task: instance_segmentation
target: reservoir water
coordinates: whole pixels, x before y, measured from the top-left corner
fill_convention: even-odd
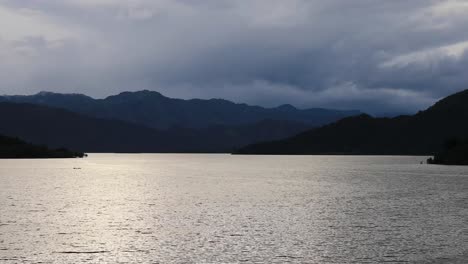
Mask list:
[[[468,263],[468,167],[454,167],[420,164],[426,157],[318,156],[260,156],[145,154],[126,155],[108,154],[91,154],[88,158],[61,160],[0,160],[0,263]]]

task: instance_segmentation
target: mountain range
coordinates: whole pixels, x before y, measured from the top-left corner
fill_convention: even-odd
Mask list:
[[[337,122],[303,132],[295,136],[286,139],[249,145],[236,151],[237,154],[334,154],[357,155],[431,155],[443,148],[444,142],[452,138],[468,138],[468,89],[445,98],[441,100],[426,110],[411,116],[401,116],[393,118],[374,118],[366,114],[345,118]]]
[[[284,106],[276,108],[265,108],[234,103],[223,100],[184,100],[167,98],[156,92],[143,91],[132,93],[128,92],[102,99],[94,99],[85,95],[71,94],[61,94],[45,92],[30,96],[0,96],[0,133],[9,136],[19,137],[34,144],[43,144],[56,148],[64,147],[85,152],[230,152],[240,147],[256,142],[283,138],[294,135],[322,123],[331,122],[340,118],[359,113],[355,111],[345,111],[318,109],[299,110],[291,106]]]
[[[443,151],[444,141],[455,138],[468,139],[468,89],[441,100],[429,108],[414,115],[404,115],[391,118],[377,118],[354,111],[315,109],[301,110],[285,105],[275,108],[266,108],[234,103],[220,99],[206,100],[184,100],[167,98],[156,92],[144,91],[130,93],[126,92],[103,99],[94,99],[85,95],[48,93],[44,92],[30,96],[0,96],[0,134],[12,137],[17,137],[34,144],[43,144],[56,149],[63,147],[84,152],[234,152],[238,154],[333,154],[356,155],[431,155],[436,152]]]
[[[0,102],[29,103],[65,109],[74,112],[97,118],[119,120],[138,124],[157,129],[167,129],[173,127],[194,128],[198,129],[213,126],[228,126],[249,125],[266,120],[283,121],[290,121],[314,127],[329,123],[345,117],[359,114],[361,112],[353,110],[348,111],[314,108],[302,110],[289,105],[284,105],[273,108],[267,108],[235,103],[221,99],[213,99],[207,100],[197,99],[185,100],[166,97],[155,91],[144,90],[136,92],[125,92],[102,99],[96,99],[80,94],[64,94],[45,92],[27,96],[0,96]]]

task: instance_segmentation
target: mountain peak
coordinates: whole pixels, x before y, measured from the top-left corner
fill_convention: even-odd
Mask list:
[[[286,111],[290,111],[297,110],[297,108],[290,104],[284,104],[277,107],[278,110]]]
[[[32,96],[34,97],[45,98],[54,97],[58,97],[62,98],[66,97],[71,98],[69,97],[81,98],[92,99],[92,98],[86,95],[77,93],[73,93],[65,94],[47,91],[41,91],[36,94]]]
[[[132,91],[126,91],[119,94],[120,95],[154,95],[163,96],[162,94],[156,91],[149,90],[145,89],[146,90]]]
[[[167,98],[160,93],[155,91],[145,90],[142,90],[138,91],[134,91],[132,92],[128,91],[122,92],[116,95],[109,96],[103,100],[111,101],[115,103],[126,103],[133,102],[138,101],[136,102],[150,101],[156,99],[156,100],[160,99],[164,99]]]
[[[56,93],[48,91],[41,91],[37,93],[36,96],[44,96],[55,95]]]

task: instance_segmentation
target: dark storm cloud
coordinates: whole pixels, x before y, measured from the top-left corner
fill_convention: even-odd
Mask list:
[[[378,0],[304,0],[210,1],[138,0],[134,1],[112,0],[92,0],[0,1],[0,23],[5,26],[0,29],[0,80],[2,93],[32,93],[42,90],[65,92],[78,92],[100,97],[126,90],[152,89],[174,97],[220,97],[238,101],[271,106],[288,102],[304,108],[313,106],[360,109],[372,112],[398,112],[413,111],[426,107],[439,98],[451,93],[468,87],[465,71],[468,65],[468,33],[465,28],[468,23],[468,2],[452,0],[441,1],[429,0],[396,1]]]

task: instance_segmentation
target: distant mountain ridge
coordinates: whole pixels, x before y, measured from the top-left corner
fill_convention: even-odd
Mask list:
[[[53,148],[67,148],[87,152],[128,152],[132,153],[145,152],[149,153],[186,152],[229,152],[244,145],[267,139],[278,139],[304,131],[310,127],[301,123],[289,121],[282,121],[266,120],[253,124],[234,126],[224,126],[220,125],[197,129],[190,129],[179,127],[173,127],[169,129],[159,130],[141,125],[118,120],[110,120],[91,117],[63,109],[40,105],[32,104],[0,102],[0,134],[12,137],[17,137],[35,144],[43,144]]]
[[[61,108],[74,112],[87,115],[92,117],[125,121],[160,129],[166,129],[171,127],[204,128],[211,126],[233,126],[253,124],[263,120],[284,121],[290,121],[305,124],[309,127],[323,125],[343,118],[361,113],[355,110],[348,111],[316,108],[301,110],[289,105],[284,105],[274,108],[267,108],[234,103],[223,99],[211,99],[207,100],[199,99],[183,100],[166,97],[155,91],[144,90],[136,92],[125,92],[102,99],[96,99],[80,94],[65,94],[45,92],[27,96],[0,96],[0,102],[29,103]]]
[[[431,107],[412,116],[401,116],[393,118],[374,118],[368,115],[362,115],[345,118],[337,122],[304,132],[290,138],[282,140],[255,144],[240,149],[235,153],[242,154],[338,154],[393,155],[430,155],[440,150],[447,139],[454,138],[468,138],[468,89],[441,100]]]

